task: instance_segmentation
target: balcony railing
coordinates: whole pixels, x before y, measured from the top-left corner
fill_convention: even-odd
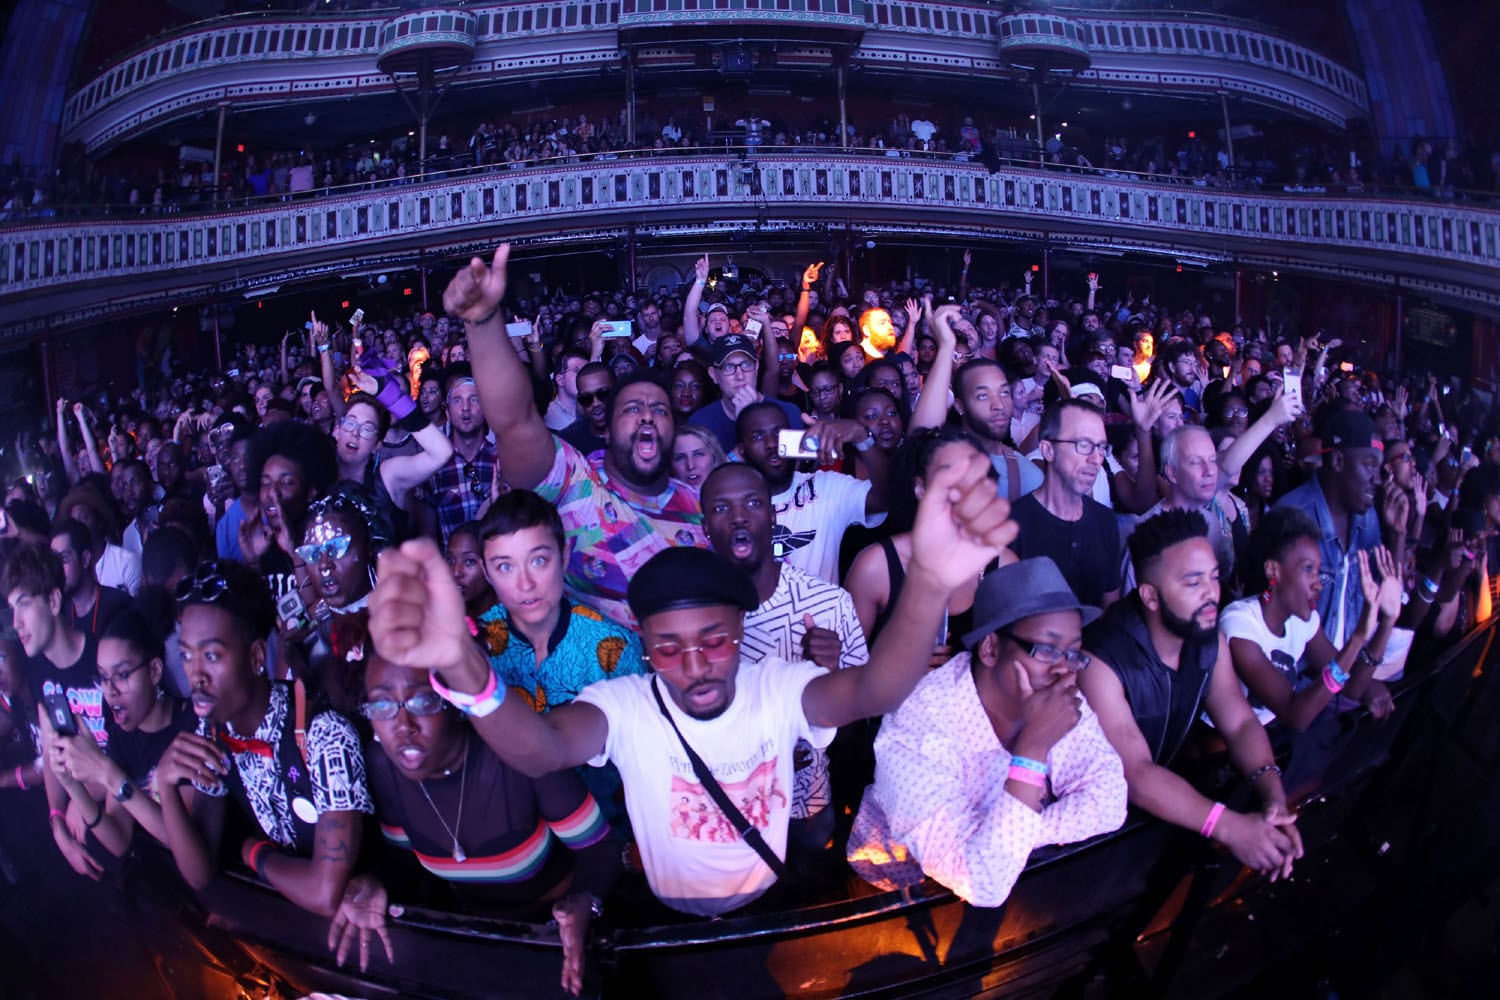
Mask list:
[[[1390,282],[1500,314],[1500,211],[1466,205],[1242,193],[1023,169],[990,172],[975,164],[851,155],[763,155],[751,160],[730,156],[651,156],[508,170],[201,215],[150,216],[26,226],[0,232],[0,321],[13,335],[108,312],[112,303],[149,294],[183,299],[212,292],[241,291],[378,258],[469,249],[502,239],[560,243],[641,233],[716,236],[755,225],[765,230],[827,228],[945,234],[955,239],[1041,238],[1061,247],[1152,250],[1185,255],[1196,261],[1303,268],[1349,279]]]
[[[246,107],[389,91],[394,85],[376,68],[380,30],[389,17],[352,16],[216,21],[185,29],[134,52],[80,87],[66,102],[63,119],[64,136],[93,152],[162,124],[228,103]],[[1211,19],[1078,15],[1072,17],[1087,37],[1092,65],[1075,77],[1078,86],[1210,94],[1220,90],[1241,94],[1341,126],[1369,109],[1365,85],[1353,71],[1273,32]],[[618,62],[621,9],[618,0],[527,1],[466,6],[477,21],[475,60],[456,75],[458,85],[479,84],[497,79],[538,79],[592,72]],[[1011,72],[999,55],[994,6],[970,2],[867,0],[848,9],[863,9],[865,32],[855,60],[875,68],[1004,80]],[[784,18],[791,27],[810,15],[805,10],[787,10]]]

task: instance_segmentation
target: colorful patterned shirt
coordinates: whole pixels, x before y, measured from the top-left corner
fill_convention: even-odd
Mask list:
[[[662,493],[652,496],[636,493],[624,484],[611,481],[604,469],[602,453],[590,458],[555,436],[556,453],[551,470],[535,491],[557,506],[572,545],[564,583],[570,595],[615,621],[632,628],[636,623],[625,600],[628,581],[641,566],[658,552],[673,546],[707,547],[698,497],[689,487],[673,478]]]
[[[534,647],[520,630],[511,628],[505,608],[498,604],[479,618],[480,637],[485,646],[491,666],[506,687],[517,689],[539,714],[573,700],[587,685],[613,677],[646,673],[641,642],[633,632],[610,621],[591,608],[571,603],[564,597],[558,623],[550,639],[548,656],[538,664]]]

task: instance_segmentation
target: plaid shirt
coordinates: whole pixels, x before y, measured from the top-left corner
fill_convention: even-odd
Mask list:
[[[452,532],[466,522],[475,519],[482,504],[489,498],[496,462],[495,446],[487,440],[482,443],[473,462],[467,462],[456,450],[447,462],[419,488],[419,498],[436,512],[444,546]]]

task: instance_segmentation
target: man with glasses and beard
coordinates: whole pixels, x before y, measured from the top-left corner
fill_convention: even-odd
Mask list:
[[[658,373],[640,368],[618,380],[606,403],[605,449],[588,456],[549,431],[536,409],[529,376],[506,337],[499,307],[505,293],[509,244],[501,244],[489,266],[476,257],[454,277],[444,293],[445,309],[465,320],[469,333],[478,398],[496,438],[495,450],[509,486],[533,490],[557,506],[572,543],[564,584],[570,597],[621,623],[631,626],[635,620],[625,599],[628,580],[657,552],[675,546],[705,546],[701,509],[693,489],[669,477],[675,433],[669,394]]]
[[[1235,675],[1227,640],[1217,632],[1220,585],[1218,562],[1201,512],[1172,509],[1140,522],[1128,543],[1140,581],[1136,589],[1085,631],[1085,645],[1096,665],[1078,675],[1079,685],[1124,765],[1131,803],[1161,819],[1221,842],[1244,864],[1274,879],[1289,876],[1303,849],[1266,733],[1250,706]],[[1234,762],[1261,800],[1261,812],[1239,812],[1209,800],[1169,768],[1201,711],[1206,711]]]
[[[1099,409],[1075,399],[1050,404],[1042,418],[1040,451],[1048,467],[1041,487],[1016,501],[1013,515],[1022,529],[1013,548],[1020,559],[1048,556],[1058,565],[1079,600],[1089,606],[1107,608],[1121,597],[1121,546],[1117,519],[1111,510],[1091,498],[1093,486],[1102,469],[1108,443]]]
[[[497,459],[497,446],[489,440],[485,417],[473,372],[468,363],[458,362],[444,369],[444,393],[447,409],[449,438],[453,446],[453,454],[421,488],[421,495],[435,513],[443,544],[455,528],[478,518],[481,506],[490,498]]]
[[[996,497],[984,459],[973,455],[965,465],[941,470],[924,495],[913,531],[913,556],[890,622],[866,665],[833,671],[776,657],[742,663],[745,615],[761,603],[751,579],[715,552],[675,546],[652,557],[629,581],[628,597],[653,672],[592,683],[574,701],[541,717],[505,691],[466,629],[462,598],[435,545],[421,538],[383,555],[379,585],[371,600],[371,637],[381,656],[395,664],[430,669],[434,689],[469,715],[481,737],[511,766],[533,776],[575,766],[613,762],[621,772],[631,824],[652,890],[661,902],[686,914],[716,916],[752,904],[774,886],[785,867],[793,752],[797,738],[826,747],[836,727],[895,710],[924,676],[948,599],[993,560],[1014,535],[1006,502]]]

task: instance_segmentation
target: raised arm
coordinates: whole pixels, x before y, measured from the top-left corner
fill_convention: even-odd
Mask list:
[[[909,427],[909,431],[940,426],[947,420],[956,344],[956,334],[950,322],[960,314],[959,306],[947,303],[933,311],[929,295],[923,301],[929,326],[937,345],[936,356],[922,387]]]
[[[76,484],[81,477],[71,449],[66,426],[66,418],[67,404],[65,398],[60,396],[56,402],[56,429],[59,452],[69,486]]]
[[[908,297],[905,301],[906,326],[896,346],[896,352],[906,354],[911,357],[915,357],[914,349],[915,337],[919,315],[920,305],[916,299]]]
[[[1167,404],[1177,392],[1168,379],[1154,380],[1148,388],[1138,395],[1133,393],[1127,394],[1126,401],[1139,451],[1139,469],[1133,482],[1125,475],[1126,487],[1121,492],[1122,505],[1131,513],[1141,514],[1150,509],[1157,501],[1155,451],[1151,439],[1152,428]]]
[[[396,456],[383,461],[378,468],[387,492],[398,507],[403,506],[406,492],[427,479],[446,463],[453,453],[452,443],[443,432],[431,424],[412,399],[400,375],[386,371],[383,361],[373,356],[368,360],[371,367],[352,372],[351,377],[360,390],[375,397],[377,402],[386,408],[396,425],[410,432],[422,450],[417,454]],[[379,379],[372,373],[381,372]]]
[[[697,342],[701,333],[701,317],[699,309],[708,278],[709,270],[709,259],[707,253],[695,262],[695,277],[684,304],[683,323],[684,341],[687,346]]]
[[[1284,393],[1284,386],[1278,386],[1271,404],[1267,411],[1225,450],[1219,458],[1221,489],[1227,489],[1237,482],[1244,465],[1277,428],[1294,420],[1302,413],[1302,407]]]
[[[821,261],[810,265],[804,271],[794,317],[793,329],[790,331],[794,344],[800,344],[801,333],[806,324],[810,310],[810,292],[812,287],[817,281],[824,262]]]
[[[603,751],[609,730],[604,714],[590,704],[570,703],[539,717],[521,698],[507,697],[479,647],[470,638],[464,616],[463,601],[444,558],[430,539],[420,538],[381,553],[377,586],[370,599],[371,637],[380,656],[394,664],[431,670],[436,688],[471,697],[491,690],[503,699],[497,708],[484,715],[468,715],[477,732],[507,764],[533,777],[584,764]]]
[[[87,455],[91,472],[102,474],[107,473],[88,419],[88,412],[83,403],[74,403],[73,411],[77,422]]]
[[[895,711],[928,670],[940,622],[953,590],[973,579],[1014,540],[1018,528],[1010,519],[1009,503],[995,495],[987,457],[975,455],[962,466],[940,470],[919,506],[912,538],[913,554],[900,595],[866,665],[821,674],[806,685],[801,703],[808,722],[817,727],[833,727]]]
[[[496,439],[497,458],[513,487],[532,489],[548,475],[556,454],[556,442],[536,409],[530,376],[506,338],[499,308],[505,292],[509,244],[501,244],[490,265],[475,257],[466,268],[458,272],[443,293],[444,309],[464,320],[468,331],[470,359],[484,416]]]
[[[315,312],[311,312],[312,327],[311,336],[318,359],[322,383],[329,400],[335,422],[341,421],[348,410],[342,393],[339,388],[337,375],[334,368],[331,351],[332,340],[327,325],[318,321]]]

